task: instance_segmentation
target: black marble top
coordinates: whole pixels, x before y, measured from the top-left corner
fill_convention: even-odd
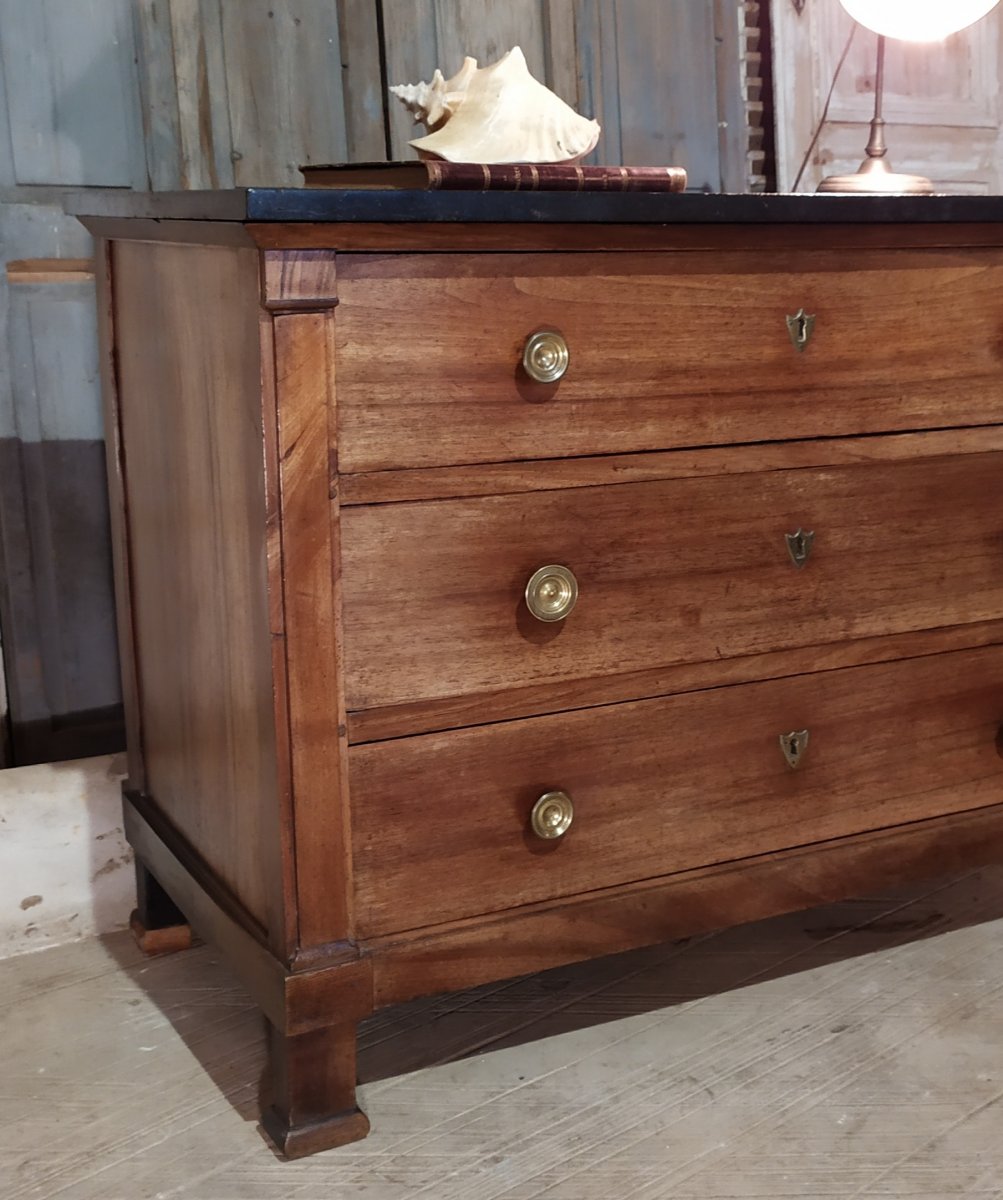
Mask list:
[[[797,224],[973,222],[1003,222],[1003,196],[950,195],[877,196],[782,194],[534,193],[394,189],[248,188],[223,191],[143,193],[114,189],[74,193],[66,198],[65,210],[79,216],[251,222],[427,222],[682,224]]]

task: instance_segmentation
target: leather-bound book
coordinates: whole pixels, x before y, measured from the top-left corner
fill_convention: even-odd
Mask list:
[[[497,164],[453,163],[437,160],[411,162],[308,165],[301,168],[306,185],[310,187],[455,190],[651,192],[683,192],[688,179],[685,169],[671,166],[619,166],[563,164]]]

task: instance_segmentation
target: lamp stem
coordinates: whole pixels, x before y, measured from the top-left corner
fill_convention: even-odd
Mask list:
[[[866,148],[866,153],[869,159],[881,159],[888,153],[884,135],[885,122],[883,118],[883,100],[886,39],[884,35],[878,35],[877,60],[875,84],[875,108],[870,130],[870,135]]]
[[[888,194],[931,194],[935,190],[930,180],[922,176],[895,173],[888,161],[883,113],[884,77],[886,37],[878,34],[874,115],[871,123],[865,158],[857,171],[849,174],[827,176],[819,185],[817,191],[825,193]]]

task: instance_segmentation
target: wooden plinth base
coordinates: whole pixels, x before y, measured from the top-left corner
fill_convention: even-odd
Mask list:
[[[281,1113],[272,1106],[262,1112],[261,1124],[267,1134],[286,1158],[295,1159],[364,1139],[369,1133],[370,1123],[366,1115],[357,1108],[333,1116],[324,1120],[291,1128]]]
[[[138,910],[133,910],[130,919],[130,927],[137,944],[144,954],[151,956],[170,954],[191,948],[192,944],[192,936],[191,927],[187,924],[172,925],[163,928],[149,929],[143,924]]]

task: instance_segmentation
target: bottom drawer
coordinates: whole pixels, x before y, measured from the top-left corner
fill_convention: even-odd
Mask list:
[[[1003,802],[1003,764],[995,745],[1003,714],[1003,645],[981,649],[719,689],[354,747],[350,752],[357,929],[361,937],[405,930],[988,804]],[[533,832],[531,814],[538,797],[557,790],[571,798],[574,820],[565,835],[549,840]],[[809,738],[801,756],[780,736],[805,730]]]

